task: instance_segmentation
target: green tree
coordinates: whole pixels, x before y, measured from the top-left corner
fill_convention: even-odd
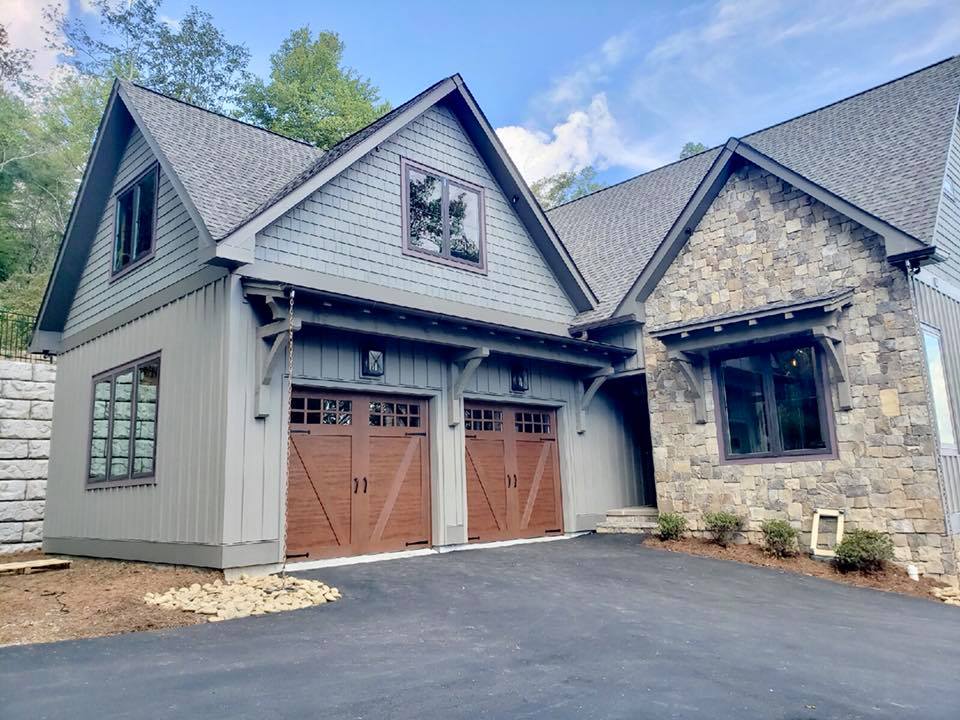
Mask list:
[[[679,158],[682,160],[705,151],[708,149],[705,145],[699,142],[692,142],[692,141],[684,144],[681,150]]]
[[[596,172],[593,166],[587,166],[578,171],[563,172],[542,178],[532,183],[530,189],[540,204],[545,209],[549,209],[597,191],[603,189],[605,185],[596,181]]]
[[[293,31],[270,58],[271,70],[267,80],[253,79],[243,89],[238,104],[240,116],[246,120],[284,135],[309,142],[321,148],[328,148],[380,117],[390,109],[389,103],[382,101],[377,87],[353,69],[343,65],[344,44],[336,33],[320,32],[314,37],[307,26]]]
[[[248,80],[249,51],[244,45],[229,43],[222,32],[214,24],[210,14],[191,6],[181,20],[174,24],[162,20],[159,11],[163,0],[131,0],[119,3],[114,0],[89,0],[96,14],[95,27],[91,27],[85,15],[71,19],[60,6],[51,6],[45,10],[48,45],[64,53],[68,63],[83,75],[102,78],[118,77],[137,82],[160,92],[200,106],[222,111],[234,102],[240,90]]]

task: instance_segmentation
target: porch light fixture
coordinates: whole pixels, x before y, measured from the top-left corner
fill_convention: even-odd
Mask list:
[[[511,371],[511,390],[514,392],[527,392],[529,389],[529,378],[527,368],[520,366],[514,366]]]
[[[365,377],[382,377],[384,374],[385,360],[385,353],[383,349],[365,348],[361,352],[361,374]]]

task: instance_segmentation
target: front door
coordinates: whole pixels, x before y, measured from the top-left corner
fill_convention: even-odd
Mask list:
[[[430,509],[428,419],[426,400],[415,398],[295,390],[291,402],[289,476],[287,503],[287,556],[320,558],[399,550],[430,545]]]
[[[475,403],[467,403],[464,410],[468,515],[468,540],[473,541],[487,541],[539,536],[562,532],[562,510],[555,411],[550,409]]]

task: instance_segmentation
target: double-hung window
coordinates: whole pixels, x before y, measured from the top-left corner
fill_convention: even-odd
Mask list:
[[[148,258],[153,254],[154,245],[157,199],[159,180],[159,166],[155,165],[116,196],[112,271],[115,275]]]
[[[440,262],[478,271],[485,270],[484,192],[482,188],[402,159],[401,168],[403,183],[404,224],[403,233],[404,252]]]
[[[155,473],[157,417],[159,395],[160,356],[154,355],[94,377],[91,419],[90,450],[87,481],[89,487],[120,484],[140,484],[152,482]]]
[[[957,443],[954,426],[943,355],[942,339],[939,331],[927,326],[923,326],[923,338],[937,433],[941,452],[947,454],[957,454]]]
[[[736,354],[725,354],[715,358],[714,367],[724,457],[728,459],[771,458],[828,454],[832,451],[829,419],[830,405],[824,365],[815,346],[800,344],[768,347],[762,350]]]

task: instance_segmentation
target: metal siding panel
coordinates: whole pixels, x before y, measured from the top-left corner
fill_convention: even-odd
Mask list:
[[[142,266],[115,280],[111,280],[112,241],[115,206],[113,195],[150,166],[155,160],[141,133],[135,128],[129,139],[99,226],[93,240],[66,322],[64,333],[69,336],[150,295],[190,275],[195,272],[199,247],[198,232],[167,176],[161,171],[157,210],[156,247],[154,257]]]
[[[431,296],[558,322],[569,322],[576,312],[510,204],[450,110],[437,105],[258,234],[255,247],[257,259],[310,269]],[[407,256],[402,253],[400,157],[417,161],[485,188],[488,272],[487,276]]]
[[[941,333],[944,355],[944,366],[947,373],[948,387],[955,425],[960,417],[960,343],[960,301],[954,299],[945,293],[915,278],[913,283],[920,321],[938,329]],[[940,454],[939,462],[947,504],[946,513],[951,514],[960,513],[960,456]]]
[[[45,531],[49,536],[177,542],[219,543],[222,535],[220,498],[223,478],[224,405],[221,345],[224,340],[225,281],[219,281],[59,356]],[[89,433],[91,378],[100,372],[160,349],[161,353],[161,383],[157,438],[157,485],[86,491],[84,481]]]

